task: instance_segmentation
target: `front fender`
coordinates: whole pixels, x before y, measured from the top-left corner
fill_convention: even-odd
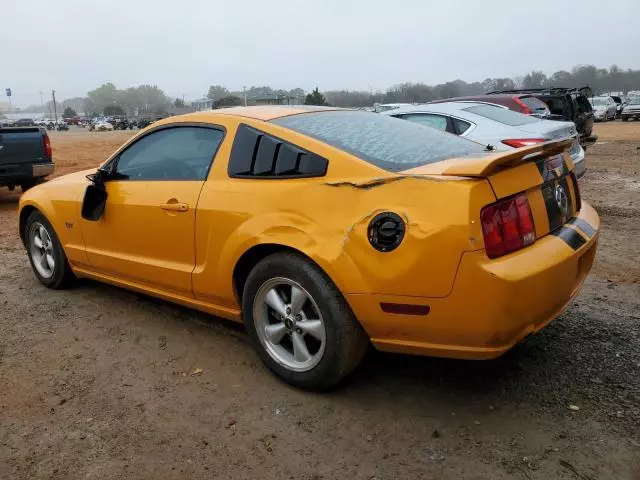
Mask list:
[[[19,222],[20,234],[22,239],[24,225],[31,211],[37,210],[47,219],[52,226],[69,261],[72,266],[77,264],[88,265],[84,244],[78,223],[82,198],[86,182],[66,181],[79,175],[74,173],[69,179],[61,178],[41,184],[30,189],[21,196],[19,204]]]

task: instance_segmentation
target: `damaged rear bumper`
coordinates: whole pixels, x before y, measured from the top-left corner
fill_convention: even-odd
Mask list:
[[[578,293],[592,265],[595,256],[599,225],[597,213],[587,204],[583,202],[583,208],[577,217],[553,234],[541,238],[532,246],[497,259],[490,260],[483,251],[466,252],[463,256],[451,294],[443,298],[404,297],[383,295],[347,295],[347,300],[377,349],[393,352],[470,359],[489,359],[502,355],[525,337],[543,328],[561,313]],[[380,305],[384,304],[428,306],[428,313],[416,314],[385,313]]]

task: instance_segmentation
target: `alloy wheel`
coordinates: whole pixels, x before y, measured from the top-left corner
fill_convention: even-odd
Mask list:
[[[259,288],[254,299],[253,316],[257,335],[262,345],[274,360],[289,370],[300,372],[311,370],[320,362],[324,353],[326,344],[326,330],[322,315],[313,297],[299,283],[287,278],[279,277],[268,280]]]
[[[52,240],[45,226],[38,222],[34,222],[31,227],[29,237],[29,250],[34,266],[41,277],[48,279],[52,277],[55,269],[55,260]]]

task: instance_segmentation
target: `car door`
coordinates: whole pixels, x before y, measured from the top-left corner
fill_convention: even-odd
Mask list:
[[[174,126],[156,128],[128,146],[104,167],[109,171],[105,184],[107,199],[103,215],[97,222],[81,220],[81,228],[89,261],[94,270],[127,282],[143,284],[149,287],[186,296],[192,296],[191,276],[195,263],[194,233],[197,201],[217,150],[224,136],[223,129],[194,125]]]

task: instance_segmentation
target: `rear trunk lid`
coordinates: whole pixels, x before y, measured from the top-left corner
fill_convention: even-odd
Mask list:
[[[42,163],[51,162],[51,158],[46,155],[44,141],[44,132],[38,127],[20,127],[16,128],[0,128],[0,164]]]
[[[569,154],[574,162],[581,153],[580,150],[580,144],[578,138],[578,133],[575,124],[571,122],[562,121],[562,122],[547,120],[517,127],[524,132],[537,135],[548,140],[554,140],[566,138],[572,138],[573,140],[569,150]]]
[[[552,140],[570,137],[577,135],[577,131],[574,123],[565,121],[561,122],[548,120],[541,120],[543,121],[523,125],[516,128],[528,133],[532,133],[548,140]]]
[[[580,196],[568,150],[573,143],[573,139],[563,139],[493,154],[480,155],[448,160],[427,165],[402,172],[409,175],[429,175],[482,178],[488,180],[498,201],[520,193],[526,193],[532,213],[535,226],[536,238],[540,238],[556,230],[573,217],[580,208]]]

